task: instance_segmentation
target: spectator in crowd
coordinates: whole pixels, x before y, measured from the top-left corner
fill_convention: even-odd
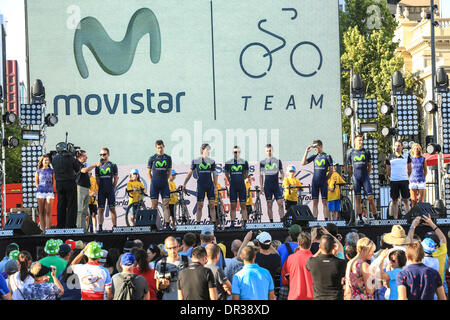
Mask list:
[[[232,294],[233,300],[275,300],[274,287],[274,283],[269,271],[255,264],[256,254],[256,249],[250,246],[246,246],[240,250],[240,255],[244,263],[244,267],[234,275],[232,283]]]
[[[370,260],[374,253],[376,248],[375,244],[369,239],[365,237],[358,240],[357,245],[357,255],[347,263],[346,275],[345,298],[349,300],[374,300],[375,280],[369,273],[369,264],[366,262]]]
[[[19,270],[13,275],[9,279],[9,287],[11,291],[13,301],[14,300],[22,300],[24,299],[22,291],[24,286],[34,283],[34,278],[29,274],[29,269],[32,263],[32,258],[31,254],[27,251],[22,251],[19,253],[18,262]]]
[[[136,247],[136,243],[132,240],[126,240],[124,244],[123,251],[118,258],[116,262],[116,268],[118,272],[122,272],[122,270],[120,264],[120,260],[122,255],[126,253],[130,253],[132,250],[132,249]]]
[[[423,264],[439,272],[439,261],[438,259],[433,257],[433,253],[437,250],[437,245],[432,238],[425,238],[421,243],[422,246],[424,250],[425,255],[422,261]]]
[[[143,249],[144,245],[143,241],[139,239],[135,239],[134,242],[135,246],[134,247],[136,248]]]
[[[310,250],[311,246],[311,235],[307,232],[301,232],[298,238],[298,247],[295,253],[289,256],[283,266],[281,274],[282,285],[289,286],[289,291],[288,300],[313,300],[313,288],[312,277],[310,271],[306,269],[306,265],[309,258],[313,256]]]
[[[67,244],[61,244],[59,248],[59,257],[67,262],[71,260],[71,257],[73,252],[71,247]]]
[[[425,255],[422,246],[419,242],[414,242],[407,245],[406,254],[408,264],[405,269],[398,273],[397,277],[398,291],[398,296],[399,300],[433,300],[436,293],[439,300],[446,300],[446,296],[440,275],[437,271],[424,265],[422,261]]]
[[[319,251],[320,241],[321,238],[323,234],[321,226],[315,226],[311,228],[311,246],[310,250],[313,255],[314,255]]]
[[[52,266],[49,268],[43,265],[39,262],[36,262],[30,266],[30,272],[34,279],[34,283],[25,285],[23,288],[22,292],[24,300],[55,300],[62,295],[63,295],[64,291],[63,287],[57,278],[57,270],[55,266]],[[53,283],[48,282],[49,276],[46,275],[50,272],[53,282]]]
[[[319,252],[321,253],[316,257],[313,257],[308,260],[307,259],[306,268],[311,273],[313,288],[314,300],[343,300],[343,292],[344,294],[343,286],[345,279],[346,262],[342,259],[336,257],[333,253],[337,246],[336,239],[330,234],[326,234],[322,236]]]
[[[178,300],[217,300],[218,295],[213,273],[209,268],[204,267],[207,262],[207,252],[205,248],[201,246],[192,249],[192,263],[186,268],[180,272],[177,283],[178,295]]]
[[[333,251],[330,253],[345,261],[344,249],[341,243],[337,237],[335,236],[339,236],[337,233],[337,228],[334,224],[330,223],[327,224],[327,225],[329,229],[333,232],[333,234],[328,231],[328,229],[322,226],[319,228],[323,238],[323,235],[329,235],[334,240],[334,244]],[[319,245],[319,249],[314,256],[318,256],[320,253],[320,247]]]
[[[231,246],[231,251],[233,254],[233,258],[229,258],[225,259],[226,261],[225,275],[231,282],[235,274],[243,268],[244,264],[237,255],[242,244],[242,240],[236,239],[232,241]]]
[[[9,281],[12,275],[16,273],[19,269],[19,268],[17,260],[12,260],[8,261],[5,267],[5,273],[7,282],[9,283]]]
[[[406,264],[407,260],[405,252],[402,250],[395,250],[390,252],[388,249],[384,249],[381,255],[382,259],[389,257],[390,264],[389,269],[391,270],[384,270],[381,263],[380,268],[381,279],[387,282],[389,290],[389,300],[398,300],[398,291],[397,289],[398,285],[397,280],[397,276],[403,269]]]
[[[59,243],[58,240],[53,239],[49,239],[46,243],[44,250],[47,255],[48,256],[38,261],[49,269],[52,265],[56,267],[56,276],[58,277],[67,266],[67,261],[58,256],[60,249]],[[49,281],[53,283],[53,277],[49,277]]]
[[[107,300],[112,300],[113,296],[111,286],[112,281],[109,272],[103,267],[99,265],[98,261],[101,257],[101,246],[96,242],[90,242],[74,259],[72,262],[72,271],[79,276],[82,296],[82,300],[104,300],[105,292]],[[89,259],[87,264],[79,264],[85,254]]]
[[[101,251],[101,257],[98,261],[98,262],[101,266],[105,267],[105,265],[107,261],[108,251],[103,249]],[[108,272],[110,271],[107,268]],[[110,274],[111,276],[111,273]]]
[[[350,244],[345,246],[345,252],[344,250],[345,257],[347,262],[352,259],[357,255],[357,252],[356,245]]]
[[[2,299],[3,300],[12,300],[11,293],[8,287],[8,285],[4,277],[0,277],[0,296]]]
[[[279,276],[281,272],[281,261],[280,256],[276,250],[271,246],[272,240],[271,235],[267,232],[261,232],[256,238],[256,243],[259,248],[259,251],[256,255],[255,263],[261,267],[266,269],[270,272],[274,282],[275,288],[280,286]]]
[[[196,236],[194,233],[190,233],[190,232],[184,235],[182,242],[181,250],[179,253],[179,255],[185,255],[189,257],[191,256],[191,253],[196,244]]]
[[[155,270],[156,286],[157,290],[163,292],[162,300],[178,300],[177,282],[179,274],[181,270],[188,267],[190,262],[188,257],[178,254],[179,245],[176,239],[170,236],[165,239],[164,244],[166,250],[168,254],[167,257],[164,257],[156,263]]]
[[[105,269],[106,268],[110,275],[113,275],[119,272],[119,270],[117,268],[117,262],[119,261],[120,253],[119,249],[115,248],[110,248],[106,257],[106,261],[104,265]]]
[[[293,253],[298,246],[297,239],[302,230],[300,226],[296,224],[294,224],[288,228],[288,238],[287,238],[285,243],[281,244],[277,249],[277,251],[280,256],[281,262],[281,266],[283,266],[288,256]]]
[[[356,246],[358,239],[359,241],[359,236],[357,232],[353,231],[352,231],[348,233],[347,233],[345,237],[345,245],[352,245]]]
[[[68,264],[66,268],[61,274],[58,278],[62,285],[64,289],[64,294],[60,298],[60,300],[81,300],[82,298],[80,280],[77,274],[74,273],[72,269],[72,263],[75,258],[79,255],[82,250],[78,249],[74,245],[75,249],[72,252],[68,261]],[[80,262],[80,264],[87,264],[88,260],[87,256],[83,255],[83,257]]]
[[[36,194],[36,198],[38,203],[39,221],[40,226],[43,233],[45,233],[45,230],[51,228],[51,212],[53,205],[54,199],[54,195],[55,181],[54,170],[50,166],[50,159],[48,155],[42,155],[38,163],[37,169],[35,175],[35,184],[37,189]]]
[[[218,297],[218,300],[226,300],[228,296],[231,296],[231,291],[232,287],[231,283],[226,276],[223,270],[216,265],[220,256],[220,249],[218,245],[210,244],[205,247],[207,254],[207,263],[205,267],[211,270],[213,274],[216,285]]]
[[[129,253],[126,253],[121,256],[120,265],[121,263],[122,272],[117,274],[112,277],[112,291],[114,296],[113,300],[149,300],[149,292],[147,282],[143,276],[133,273],[134,268],[136,265],[136,260],[133,254]],[[129,282],[133,288],[129,293],[133,296],[127,296],[127,286],[130,285]]]
[[[149,264],[150,268],[154,270],[157,262],[162,258],[161,252],[158,246],[153,244],[150,244],[148,249],[147,250],[147,260]]]
[[[201,246],[206,247],[206,245],[215,243],[214,228],[213,226],[204,226],[202,229],[200,236],[201,244]],[[220,257],[217,265],[222,269],[226,268],[225,262],[224,255],[222,251],[220,253]]]
[[[13,251],[15,250],[19,250],[19,246],[16,244],[14,243],[12,243],[6,246],[5,255],[2,261],[0,261],[0,273],[3,273],[5,268],[6,263],[9,261],[9,254]]]
[[[156,300],[156,288],[155,271],[149,267],[149,264],[147,252],[143,249],[137,249],[135,255],[136,261],[136,265],[133,269],[133,273],[143,276],[146,279],[148,288],[149,296],[149,300]]]

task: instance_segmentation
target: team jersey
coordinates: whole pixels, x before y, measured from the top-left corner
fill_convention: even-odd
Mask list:
[[[139,202],[141,198],[141,194],[138,190],[134,191],[130,191],[133,189],[143,189],[144,194],[146,192],[144,186],[142,182],[137,180],[135,181],[129,181],[126,188],[129,193],[130,197],[129,198],[129,204],[136,203],[134,202]]]
[[[215,161],[209,158],[206,158],[200,157],[198,158],[193,160],[191,166],[191,170],[196,171],[198,178],[198,184],[207,185],[212,184],[213,182],[212,178],[212,174],[215,174],[216,166]]]
[[[249,167],[248,163],[246,160],[240,159],[231,159],[225,163],[225,171],[230,177],[230,184],[237,185],[244,183],[245,175],[247,171],[248,173]]]
[[[295,177],[292,178],[286,177],[283,181],[282,187],[284,188],[284,196],[285,200],[296,202],[298,201],[298,192],[297,194],[298,189],[290,189],[290,190],[286,187],[291,186],[298,186],[296,187],[302,186],[302,185],[299,179]]]
[[[333,172],[333,173],[328,181],[328,187],[332,189],[334,188],[334,191],[332,191],[328,190],[328,195],[327,200],[329,201],[340,200],[340,186],[334,184],[341,183],[345,183],[345,182],[338,172]]]
[[[399,156],[395,155],[397,154],[391,154],[386,160],[386,165],[390,165],[391,169],[390,180],[393,181],[404,181],[409,179],[407,168],[408,168],[408,164],[411,163],[411,158],[408,154],[406,156],[402,154]]]
[[[168,177],[172,167],[172,160],[170,156],[165,154],[161,155],[155,154],[149,158],[147,168],[151,170],[152,180],[157,181],[163,181],[167,182]]]
[[[113,188],[113,181],[114,177],[118,176],[118,170],[117,165],[111,162],[111,161],[107,161],[109,162],[104,163],[99,167],[95,167],[95,174],[99,179],[99,184],[98,186],[100,190],[112,190]]]
[[[252,196],[251,192],[250,191],[251,187],[251,183],[245,183],[246,187],[247,198],[246,199],[246,205],[251,205],[249,206],[253,205]]]
[[[265,179],[265,184],[278,184],[278,175],[279,173],[282,169],[282,161],[276,158],[272,157],[271,158],[267,158],[261,161],[260,164],[260,173],[261,171],[264,175]]]
[[[93,205],[97,205],[96,195],[98,191],[98,186],[95,177],[90,177],[90,183],[91,185],[89,193],[90,195],[89,200],[89,204]]]
[[[177,193],[171,193],[170,196],[169,204],[172,205],[176,204],[178,201],[178,197]],[[169,190],[172,192],[177,190],[176,184],[172,181],[169,181]]]
[[[105,291],[106,288],[111,287],[112,281],[111,277],[107,269],[101,266],[97,263],[88,262],[87,264],[79,264],[71,266],[74,273],[78,276],[81,289],[82,296],[82,300],[103,300]]]
[[[350,149],[347,154],[347,164],[352,166],[353,170],[353,175],[356,179],[360,180],[368,177],[368,164],[371,163],[371,153],[363,148],[360,150]]]
[[[323,152],[322,153],[310,156],[307,160],[306,160],[308,164],[314,161],[314,167],[313,180],[317,182],[324,182],[326,179],[326,177],[329,167],[332,166],[333,161],[331,156]]]

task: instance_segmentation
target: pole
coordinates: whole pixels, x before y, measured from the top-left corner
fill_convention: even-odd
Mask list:
[[[3,80],[2,78],[3,86],[3,98],[1,106],[1,116],[2,114],[1,123],[1,131],[2,147],[1,162],[2,184],[2,205],[1,212],[2,210],[1,219],[1,226],[5,226],[6,210],[6,162],[5,157],[6,159],[5,147],[3,143],[5,140],[5,128],[3,118],[5,110],[4,110],[6,103],[3,103],[3,101],[7,101],[6,74],[6,35],[5,30],[3,25],[0,25],[0,29],[2,40],[2,61],[1,59],[3,74]]]

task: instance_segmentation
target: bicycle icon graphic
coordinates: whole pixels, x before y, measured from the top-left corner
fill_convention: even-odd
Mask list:
[[[255,78],[261,78],[267,75],[270,70],[271,70],[273,62],[273,54],[286,46],[286,40],[281,36],[271,32],[263,28],[262,25],[267,22],[267,19],[263,19],[258,22],[258,29],[267,34],[278,39],[282,42],[282,45],[272,50],[262,43],[258,42],[252,42],[245,46],[241,51],[239,60],[241,69],[248,77]],[[298,75],[302,77],[312,77],[321,69],[323,61],[322,53],[319,47],[311,41],[303,41],[296,44],[293,48],[290,54],[290,64],[293,71]],[[294,57],[296,50],[306,46],[317,52],[319,59],[318,67],[314,71],[307,73],[300,71],[298,67],[295,66],[294,61]],[[261,58],[261,48],[266,52],[262,54],[262,58],[268,57],[268,65],[264,72],[257,74],[253,74],[246,69],[243,62],[244,55],[249,55],[251,51],[258,51]],[[293,8],[283,8],[282,11],[291,11],[295,14],[290,19],[294,21],[297,17],[297,10]],[[255,53],[251,56],[254,57]]]

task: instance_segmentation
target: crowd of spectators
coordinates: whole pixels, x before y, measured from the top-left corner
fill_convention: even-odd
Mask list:
[[[447,300],[448,290],[446,275],[449,271],[446,236],[429,216],[415,218],[407,233],[401,225],[394,225],[389,233],[385,233],[374,242],[354,228],[342,238],[336,225],[329,223],[324,227],[314,227],[307,231],[295,224],[288,229],[288,236],[284,241],[274,240],[268,231],[249,231],[243,239],[235,239],[230,244],[217,243],[213,228],[205,225],[200,234],[186,233],[183,238],[167,237],[162,244],[151,244],[146,248],[141,240],[127,240],[121,248],[102,248],[102,243],[52,239],[46,241],[43,251],[36,260],[16,243],[12,243],[7,246],[4,259],[0,261],[0,296],[5,300],[439,300]],[[421,224],[430,229],[421,240],[415,231]]]

